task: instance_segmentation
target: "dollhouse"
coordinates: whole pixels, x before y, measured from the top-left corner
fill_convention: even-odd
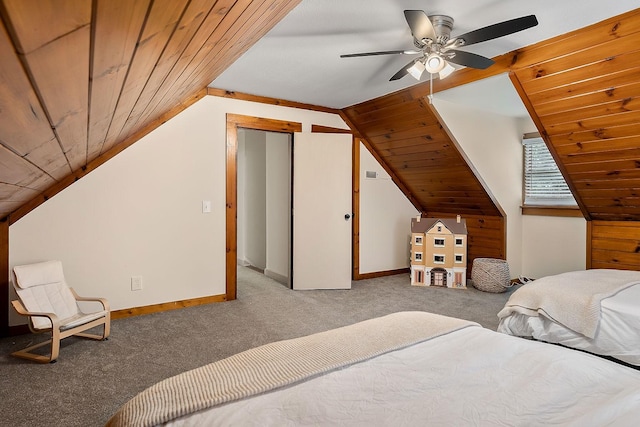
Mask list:
[[[411,285],[418,286],[439,286],[453,288],[466,288],[467,252],[467,234],[466,221],[459,216],[453,219],[416,217],[411,220],[411,253],[410,265]]]

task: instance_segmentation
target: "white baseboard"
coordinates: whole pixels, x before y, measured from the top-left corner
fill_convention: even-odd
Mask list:
[[[271,278],[278,282],[288,286],[288,277],[282,275],[274,272],[268,269],[264,269],[264,273],[266,276]]]

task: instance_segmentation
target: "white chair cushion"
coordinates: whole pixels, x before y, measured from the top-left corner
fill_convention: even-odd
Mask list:
[[[79,313],[78,306],[74,297],[67,285],[62,270],[62,264],[58,261],[51,261],[42,263],[13,267],[16,278],[16,292],[26,309],[31,312],[55,313],[62,324]],[[52,326],[48,318],[42,317],[32,317],[33,326],[37,329],[46,329]]]
[[[106,316],[107,312],[103,310],[102,311],[91,313],[84,313],[80,312],[75,316],[66,320],[64,324],[60,328],[61,331],[67,330],[75,327],[80,325],[88,323],[92,321]]]
[[[16,285],[20,288],[25,289],[32,286],[37,286],[59,282],[65,282],[61,261],[47,261],[45,262],[19,266],[15,266],[13,270],[16,278]]]

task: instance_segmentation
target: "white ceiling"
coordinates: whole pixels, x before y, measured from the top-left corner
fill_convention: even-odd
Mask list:
[[[423,10],[428,14],[447,14],[455,19],[452,37],[495,23],[531,14],[536,15],[540,25],[511,35],[470,46],[466,50],[483,56],[492,57],[574,30],[639,7],[639,0],[620,0],[604,2],[600,0],[448,0],[303,0],[299,5],[210,85],[216,88],[334,108],[342,108],[384,95],[419,83],[408,75],[393,83],[388,79],[415,56],[397,55],[351,58],[339,58],[340,54],[413,48],[412,37],[402,10],[409,9]],[[492,99],[496,113],[511,115],[527,115],[508,78],[502,76],[440,93],[445,100],[486,107],[486,99]]]
[[[500,74],[473,83],[439,92],[433,95],[435,99],[440,99],[454,103],[461,104],[471,108],[515,118],[530,118],[528,113],[517,92],[513,86],[507,74]]]

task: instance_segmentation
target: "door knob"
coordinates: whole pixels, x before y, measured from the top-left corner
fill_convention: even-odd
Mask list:
[[[351,216],[350,214],[345,214],[344,216],[345,220],[349,221],[348,220],[352,217]]]

